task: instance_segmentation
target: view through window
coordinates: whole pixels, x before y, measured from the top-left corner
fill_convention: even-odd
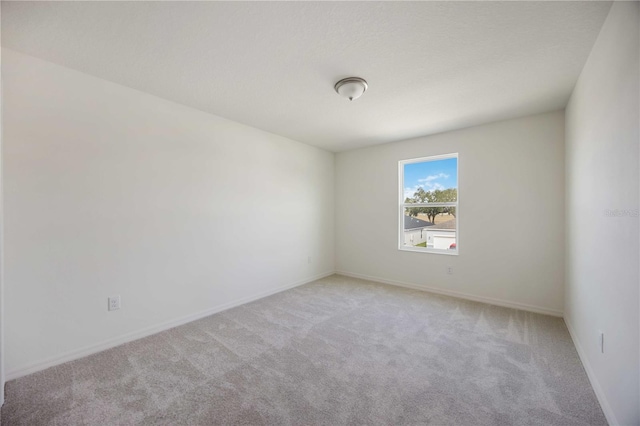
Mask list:
[[[446,253],[451,254],[457,254],[458,250],[458,154],[452,154],[399,161],[399,180],[400,184],[399,193],[400,202],[399,211],[399,248],[405,250]]]

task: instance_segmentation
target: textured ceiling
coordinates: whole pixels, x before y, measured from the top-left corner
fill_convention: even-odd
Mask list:
[[[334,151],[339,151],[455,129],[564,107],[611,5],[607,2],[337,2],[2,2],[2,42],[3,46],[299,141]],[[371,85],[365,96],[351,103],[334,93],[332,84],[347,76],[363,76]]]

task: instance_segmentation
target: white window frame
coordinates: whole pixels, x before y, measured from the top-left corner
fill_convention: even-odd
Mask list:
[[[438,155],[402,160],[398,162],[399,183],[398,194],[399,199],[398,222],[398,250],[405,251],[440,254],[449,255],[459,255],[460,227],[460,222],[459,218],[460,214],[459,206],[460,194],[459,172],[460,166],[460,161],[458,153],[456,153]],[[405,203],[404,190],[404,166],[408,164],[442,160],[453,158],[457,159],[456,175],[457,189],[457,202],[433,203]],[[447,250],[409,246],[404,246],[404,209],[412,207],[455,207],[456,211],[456,250]]]

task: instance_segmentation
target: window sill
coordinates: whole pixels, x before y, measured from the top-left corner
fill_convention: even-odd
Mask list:
[[[443,250],[439,249],[421,248],[402,246],[398,248],[400,252],[401,251],[425,253],[455,256],[459,255],[458,250]]]

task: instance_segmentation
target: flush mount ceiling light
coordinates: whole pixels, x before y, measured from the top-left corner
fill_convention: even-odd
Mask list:
[[[352,101],[360,97],[367,90],[368,86],[367,82],[363,79],[358,77],[348,77],[337,82],[334,87],[336,92],[342,96]]]

